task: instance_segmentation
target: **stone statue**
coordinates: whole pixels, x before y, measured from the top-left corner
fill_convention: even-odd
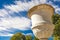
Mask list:
[[[36,6],[35,6],[28,11],[28,17],[31,18],[32,23],[32,27],[31,28],[34,34],[38,39],[43,40],[48,40],[49,37],[53,34],[54,26],[52,22],[52,17],[54,13],[54,9],[51,5],[45,4],[41,4]]]

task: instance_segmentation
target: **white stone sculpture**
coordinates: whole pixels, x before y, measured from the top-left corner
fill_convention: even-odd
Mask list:
[[[29,10],[28,15],[29,18],[31,18],[32,24],[32,28],[31,28],[34,34],[38,39],[45,40],[45,39],[48,40],[49,37],[53,34],[54,26],[52,23],[52,17],[54,13],[54,8],[51,6],[47,4],[41,4],[37,6],[35,6]]]

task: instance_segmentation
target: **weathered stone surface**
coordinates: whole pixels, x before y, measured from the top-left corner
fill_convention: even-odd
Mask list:
[[[46,4],[43,4],[36,6],[30,9],[28,13],[28,17],[31,18],[32,22],[32,30],[35,36],[38,38],[42,40],[45,40],[40,38],[44,38],[48,38],[53,34],[54,26],[52,23],[52,19],[51,21],[52,16],[54,13],[54,8],[51,6]],[[46,40],[47,40],[48,39],[46,39]]]

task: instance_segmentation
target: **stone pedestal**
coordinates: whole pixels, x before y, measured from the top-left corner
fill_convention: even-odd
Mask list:
[[[54,30],[54,26],[52,22],[52,17],[54,13],[54,9],[51,5],[45,4],[41,4],[36,6],[35,6],[29,10],[28,15],[29,19],[30,18],[32,22],[32,27],[31,28],[34,34],[38,39],[43,40],[48,40],[48,38],[52,35]]]

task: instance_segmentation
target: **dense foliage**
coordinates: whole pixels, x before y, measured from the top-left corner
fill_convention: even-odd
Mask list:
[[[32,36],[30,35],[26,35],[26,40],[32,40]]]
[[[13,35],[10,40],[40,40],[35,37],[33,39],[32,35],[24,35],[21,33],[17,33]]]
[[[18,33],[14,34],[11,38],[11,40],[26,40],[24,35],[21,34],[21,33]]]
[[[60,40],[60,15],[58,14],[54,14],[53,17],[53,24],[55,25],[54,34],[53,32],[54,40]]]

